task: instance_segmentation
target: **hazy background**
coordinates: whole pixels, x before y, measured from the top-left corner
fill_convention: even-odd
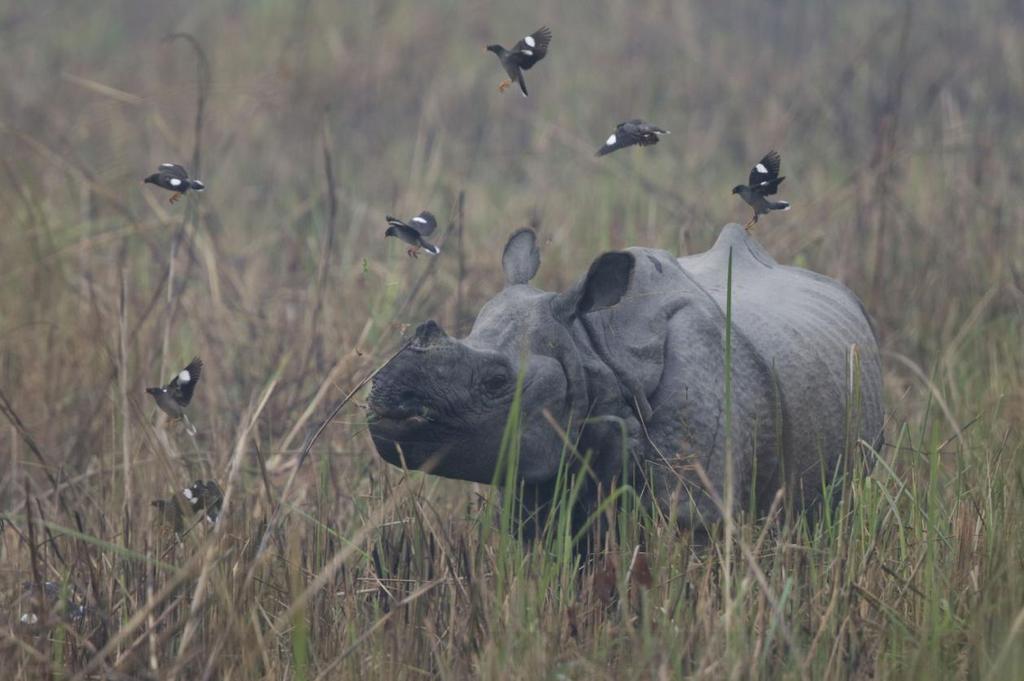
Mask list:
[[[969,425],[978,439],[935,452],[952,476],[969,448],[981,471],[1019,459],[1024,418],[1024,125],[1024,5],[1015,1],[840,2],[815,0],[516,2],[127,1],[119,2],[0,2],[0,378],[9,418],[0,423],[0,496],[4,510],[22,512],[26,479],[43,491],[62,479],[65,506],[48,506],[58,525],[73,526],[69,508],[81,511],[87,532],[140,549],[129,529],[155,499],[200,475],[225,480],[232,451],[245,451],[240,489],[258,490],[257,444],[279,491],[303,441],[334,404],[398,344],[405,326],[434,317],[450,332],[466,333],[477,308],[501,286],[500,251],[511,230],[532,223],[543,241],[539,287],[561,290],[604,249],[644,244],[687,253],[707,249],[724,223],[747,221],[749,209],[729,191],[768,149],[780,150],[789,212],[763,218],[755,233],[777,259],[839,278],[861,297],[877,323],[884,348],[891,442],[902,432],[934,447]],[[359,523],[384,470],[365,432],[357,398],[318,439],[311,458],[328,504],[316,512],[343,532]],[[161,383],[197,353],[207,364],[190,411],[200,435],[159,427],[144,386]],[[504,73],[484,44],[511,44],[545,23],[554,33],[548,56],[525,75],[532,97],[495,90]],[[407,217],[425,208],[439,216],[442,255],[410,260],[403,244],[383,238],[385,212]],[[658,146],[595,159],[594,152],[619,121],[638,116],[672,131]],[[208,191],[170,207],[167,192],[140,182],[163,161],[181,162]],[[430,482],[429,493],[447,518],[461,518],[472,492],[467,484]],[[5,534],[3,584],[24,580],[29,555]],[[929,459],[915,448],[887,453],[906,480]],[[464,222],[449,231],[460,191],[465,193]],[[209,63],[204,70],[191,43],[173,33],[193,35]],[[247,511],[255,519],[267,509],[255,499]],[[276,378],[263,409],[256,398]],[[1010,589],[1024,593],[1019,567]]]
[[[401,245],[382,240],[384,212],[408,215],[429,208],[446,224],[458,191],[466,191],[462,328],[501,281],[496,265],[506,235],[523,224],[538,224],[545,243],[539,285],[564,288],[600,250],[641,243],[681,251],[706,249],[723,223],[747,220],[747,208],[728,192],[768,148],[780,149],[792,212],[767,219],[757,233],[780,261],[803,264],[847,282],[877,319],[886,345],[929,367],[967,319],[979,324],[1018,316],[1024,213],[1020,191],[1024,145],[1024,10],[1016,2],[757,2],[665,2],[231,2],[15,3],[0,12],[3,230],[0,254],[3,382],[58,442],[93,424],[55,417],[109,396],[110,352],[118,333],[101,301],[115,301],[121,275],[126,279],[125,318],[134,331],[126,348],[132,397],[197,352],[210,364],[198,409],[240,404],[286,352],[301,353],[309,340],[287,338],[311,315],[325,243],[331,241],[311,368],[305,389],[356,342],[366,320],[375,317],[371,338],[383,333],[390,301],[402,299],[427,261],[408,262]],[[181,162],[208,184],[193,228],[177,253],[173,305],[146,316],[147,305],[165,286],[169,250],[186,209],[140,179],[166,160]],[[549,56],[527,76],[533,98],[494,91],[504,73],[482,46],[495,41],[508,45],[543,23],[554,29]],[[436,317],[452,330],[458,260],[450,242],[422,294],[398,318],[403,323]],[[658,147],[595,160],[593,152],[618,121],[641,116],[673,132]],[[198,168],[194,168],[197,65],[186,41],[163,41],[174,31],[194,34],[210,61]],[[328,237],[324,136],[333,158],[338,217]],[[166,348],[158,333],[172,323]],[[69,344],[75,353],[55,362]]]

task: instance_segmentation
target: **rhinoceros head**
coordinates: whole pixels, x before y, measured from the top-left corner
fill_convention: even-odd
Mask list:
[[[534,233],[526,228],[512,235],[501,258],[507,286],[481,309],[470,334],[462,340],[449,337],[434,320],[420,324],[409,344],[374,380],[369,400],[371,415],[370,432],[380,455],[390,464],[429,471],[445,477],[490,483],[496,470],[502,440],[518,384],[522,380],[519,478],[526,483],[542,483],[557,475],[566,429],[570,432],[587,418],[588,403],[587,358],[574,334],[574,318],[588,307],[612,304],[616,289],[624,290],[628,274],[620,269],[593,267],[585,280],[565,293],[542,292],[528,284],[541,264]]]

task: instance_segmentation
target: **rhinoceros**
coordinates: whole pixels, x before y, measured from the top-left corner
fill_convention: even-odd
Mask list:
[[[511,236],[502,255],[505,288],[482,307],[467,338],[451,339],[434,320],[420,324],[405,349],[375,377],[368,401],[371,436],[380,455],[391,464],[463,480],[492,483],[515,394],[520,390],[518,487],[540,506],[552,493],[563,457],[587,457],[589,488],[580,503],[624,477],[683,526],[705,529],[722,518],[724,499],[733,499],[732,512],[753,506],[765,513],[780,489],[792,510],[805,511],[820,505],[825,489],[848,469],[848,458],[859,443],[880,447],[883,424],[881,367],[874,327],[857,297],[839,282],[806,269],[780,265],[740,225],[729,224],[708,252],[677,258],[662,249],[634,248],[600,254],[582,279],[562,293],[545,292],[529,285],[541,263],[534,232],[522,229]],[[731,419],[726,419],[726,305],[731,257]],[[727,474],[726,457],[732,456],[732,472]]]

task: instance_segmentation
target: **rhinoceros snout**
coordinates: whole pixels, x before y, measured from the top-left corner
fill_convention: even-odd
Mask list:
[[[430,411],[425,396],[417,391],[401,385],[392,380],[378,378],[373,383],[368,401],[369,409],[375,416],[394,419],[403,419],[415,416],[424,416]]]
[[[452,388],[459,382],[452,377],[460,364],[466,360],[466,350],[448,336],[434,320],[428,320],[417,327],[405,350],[401,352],[374,377],[367,405],[375,416],[402,419],[412,416],[426,416],[450,412],[451,403],[459,401],[463,396]]]

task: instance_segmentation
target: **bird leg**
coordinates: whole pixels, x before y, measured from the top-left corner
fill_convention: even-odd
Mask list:
[[[512,85],[512,79],[504,79],[499,83],[498,90],[501,94]]]
[[[183,195],[183,193],[181,192],[176,192],[170,197],[169,202],[169,203],[173,204],[177,202]]]
[[[407,255],[410,257],[418,259],[418,252],[419,248],[418,247],[415,247],[407,249]]]
[[[758,220],[758,216],[756,212],[753,216],[744,226],[745,232],[750,233],[754,225]]]

